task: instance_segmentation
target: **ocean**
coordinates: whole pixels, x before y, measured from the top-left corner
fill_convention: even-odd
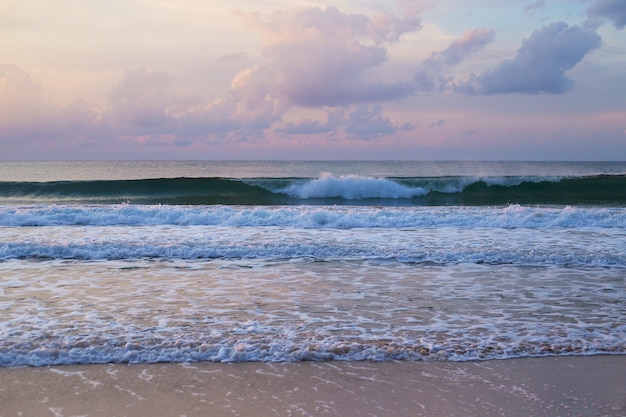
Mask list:
[[[0,162],[0,367],[41,366],[63,364],[234,361],[287,362],[341,360],[465,361],[560,355],[626,354],[626,162],[218,161],[59,161],[55,162]]]

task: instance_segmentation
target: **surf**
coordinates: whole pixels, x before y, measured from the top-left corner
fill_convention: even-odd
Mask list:
[[[393,206],[481,206],[514,204],[577,205],[607,205],[626,206],[626,175],[600,175],[576,177],[538,177],[524,176],[488,177],[454,176],[428,177],[377,177],[357,175],[335,176],[329,173],[325,173],[316,178],[230,178],[208,177],[193,178],[189,177],[124,180],[59,181],[41,182],[0,182],[0,205],[27,204],[117,204],[124,203],[140,205],[255,205],[259,206],[296,205],[370,205]]]

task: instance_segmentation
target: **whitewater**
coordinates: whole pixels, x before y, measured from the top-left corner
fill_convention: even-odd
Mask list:
[[[398,162],[198,162],[7,162],[0,166],[0,366],[125,362],[363,360],[477,360],[554,355],[626,354],[626,163]]]

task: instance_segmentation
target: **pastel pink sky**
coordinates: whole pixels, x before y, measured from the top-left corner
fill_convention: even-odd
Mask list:
[[[626,160],[626,2],[622,0],[531,0],[520,2],[493,0],[389,1],[347,0],[336,2],[295,0],[218,2],[199,0],[96,0],[30,1],[0,0],[0,159],[509,159],[542,160]]]

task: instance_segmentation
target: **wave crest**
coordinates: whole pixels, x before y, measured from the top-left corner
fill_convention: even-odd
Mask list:
[[[55,204],[113,204],[126,203],[144,205],[265,205],[270,206],[312,204],[319,205],[368,205],[372,204],[386,206],[482,206],[516,204],[601,205],[626,205],[626,175],[605,175],[567,178],[537,177],[378,177],[352,175],[336,176],[326,173],[317,178],[253,178],[245,179],[223,178],[170,178],[135,180],[24,182],[0,182],[0,205]]]
[[[351,200],[368,199],[372,198],[381,199],[388,199],[411,198],[425,195],[429,192],[424,188],[420,187],[409,187],[384,178],[366,177],[354,175],[350,175],[335,177],[329,173],[324,173],[319,178],[307,182],[303,184],[293,184],[277,192],[304,199],[317,198],[339,198]]]

